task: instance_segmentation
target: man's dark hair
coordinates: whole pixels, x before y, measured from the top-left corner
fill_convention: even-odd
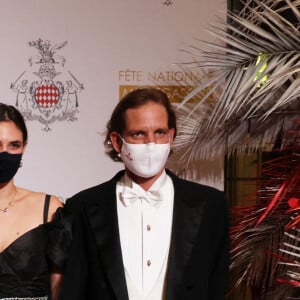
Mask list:
[[[113,132],[118,132],[121,136],[125,127],[125,113],[127,109],[133,108],[137,108],[149,102],[153,102],[164,106],[167,112],[168,118],[168,128],[175,128],[174,137],[175,139],[177,129],[176,124],[176,115],[166,94],[160,90],[152,88],[140,88],[142,89],[137,89],[129,93],[122,98],[115,108],[107,125],[106,140],[105,138],[104,144],[106,148],[106,153],[115,161],[122,161],[119,157],[117,152],[112,147],[110,139],[110,134]]]
[[[13,106],[2,103],[0,103],[0,122],[6,121],[10,121],[14,123],[18,129],[22,132],[23,139],[23,143],[26,143],[28,138],[27,128],[23,117],[21,113]]]

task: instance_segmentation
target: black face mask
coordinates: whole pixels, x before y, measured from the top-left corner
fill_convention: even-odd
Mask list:
[[[7,152],[1,152],[0,155],[0,183],[5,183],[9,181],[13,178],[17,171],[20,166],[21,161],[22,157],[22,154],[11,154]]]

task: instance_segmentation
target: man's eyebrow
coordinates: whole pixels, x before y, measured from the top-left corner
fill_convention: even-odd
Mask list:
[[[162,127],[155,129],[155,131],[164,130],[162,131],[167,131],[170,129],[167,127]]]
[[[126,131],[129,133],[143,132],[142,133],[146,132],[146,130],[140,129],[131,129]]]

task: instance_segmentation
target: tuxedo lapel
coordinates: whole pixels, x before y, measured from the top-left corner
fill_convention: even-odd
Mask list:
[[[91,229],[93,231],[101,263],[113,289],[117,300],[128,300],[128,295],[122,257],[119,233],[116,200],[116,182],[119,177],[119,173],[118,175],[101,187],[101,191],[99,190],[97,194],[101,197],[87,208],[88,219],[90,220]]]
[[[169,300],[176,299],[176,287],[182,282],[184,269],[190,257],[193,246],[201,223],[204,210],[204,202],[201,202],[201,199],[197,199],[197,205],[194,204],[192,198],[192,192],[187,190],[183,180],[176,177],[172,173],[168,172],[172,179],[174,184],[174,188],[175,192],[174,197],[173,222],[172,228],[171,241],[168,264],[167,279],[167,299]]]

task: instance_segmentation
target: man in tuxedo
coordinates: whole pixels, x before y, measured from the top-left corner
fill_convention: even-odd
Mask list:
[[[224,300],[228,277],[229,230],[227,206],[223,193],[213,188],[181,179],[165,168],[171,145],[176,135],[176,118],[166,94],[156,89],[145,88],[136,90],[126,95],[117,105],[112,114],[107,126],[106,144],[111,158],[124,164],[125,169],[106,182],[99,185],[80,192],[68,200],[64,209],[66,219],[71,222],[73,238],[65,271],[60,299],[73,300],[79,299],[130,300]]]

